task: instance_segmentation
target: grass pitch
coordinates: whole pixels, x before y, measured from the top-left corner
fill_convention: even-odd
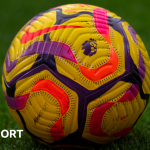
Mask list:
[[[2,67],[6,53],[9,47],[11,42],[17,33],[26,22],[39,13],[48,9],[59,5],[75,3],[85,3],[100,6],[109,10],[115,13],[120,16],[125,20],[132,26],[142,39],[147,49],[150,55],[150,26],[149,28],[150,22],[149,16],[150,14],[150,10],[149,8],[150,4],[150,0],[128,0],[124,1],[116,0],[108,1],[110,0],[91,0],[93,1],[87,0],[67,0],[59,1],[61,0],[56,1],[44,0],[28,0],[24,1],[16,0],[6,0],[0,2],[0,62],[0,77],[2,74]],[[103,150],[146,150],[150,149],[150,105],[149,103],[142,117],[131,132],[126,136],[110,144],[105,145],[101,145],[96,149]],[[29,136],[24,131],[21,138],[9,138],[3,139],[5,138],[0,137],[0,150],[22,150],[20,149],[27,150],[41,150],[50,149],[40,144]],[[0,79],[0,131],[5,129],[10,130],[14,130],[21,129],[15,121],[8,110],[3,94],[2,89],[2,83]],[[90,149],[95,149],[94,147]]]

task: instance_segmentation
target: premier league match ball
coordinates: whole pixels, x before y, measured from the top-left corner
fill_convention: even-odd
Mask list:
[[[150,91],[150,62],[148,54],[142,41],[135,31],[125,20],[113,13],[103,8],[91,5],[83,4],[71,4],[53,8],[39,14],[32,19],[21,29],[12,42],[8,51],[4,62],[2,80],[3,90],[7,105],[9,110],[16,121],[27,133],[42,143],[50,146],[71,145],[81,145],[104,144],[116,140],[130,132],[141,117],[148,103]]]

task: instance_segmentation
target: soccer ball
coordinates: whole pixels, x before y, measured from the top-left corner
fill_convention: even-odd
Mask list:
[[[14,39],[9,49],[4,62],[2,81],[4,95],[9,109],[12,115],[19,125],[29,134],[42,143],[49,145],[91,145],[95,143],[102,144],[116,140],[130,132],[142,115],[147,105],[150,92],[150,62],[148,54],[144,45],[139,36],[129,24],[115,14],[105,9],[96,6],[84,4],[71,4],[53,8],[36,16],[27,23],[19,32]]]

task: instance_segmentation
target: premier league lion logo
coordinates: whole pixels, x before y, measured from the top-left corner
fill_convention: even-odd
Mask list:
[[[85,41],[85,43],[83,43],[82,51],[83,50],[85,51],[83,53],[88,56],[92,56],[92,55],[96,54],[97,50],[97,43],[94,39],[90,38],[89,41]]]

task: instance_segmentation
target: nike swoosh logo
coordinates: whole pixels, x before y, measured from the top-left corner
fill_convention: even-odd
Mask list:
[[[93,16],[93,13],[86,11],[82,11],[74,14],[68,15],[62,13],[62,8],[58,8],[53,10],[48,10],[48,12],[52,11],[56,11],[56,21],[54,25],[55,26],[45,28],[40,30],[35,31],[37,32],[30,33],[29,31],[31,27],[28,28],[26,32],[22,37],[21,40],[21,44],[24,44],[33,39],[36,37],[48,32],[55,30],[66,28],[83,28],[85,27],[70,25],[61,25],[64,23],[73,18],[75,18],[83,14],[87,14],[88,15]],[[30,24],[34,21],[39,17],[43,15],[45,13],[46,13],[45,11],[44,13],[40,13],[42,14],[36,16],[32,19],[31,20],[26,26]]]
[[[29,32],[29,31],[31,27],[28,28],[26,32],[27,33],[24,33],[21,39],[21,44],[24,44],[31,40],[32,40],[36,37],[41,35],[45,33],[47,33],[51,31],[62,29],[69,28],[84,28],[86,27],[71,25],[55,25],[57,26],[47,27],[43,29],[38,30],[34,32]]]

